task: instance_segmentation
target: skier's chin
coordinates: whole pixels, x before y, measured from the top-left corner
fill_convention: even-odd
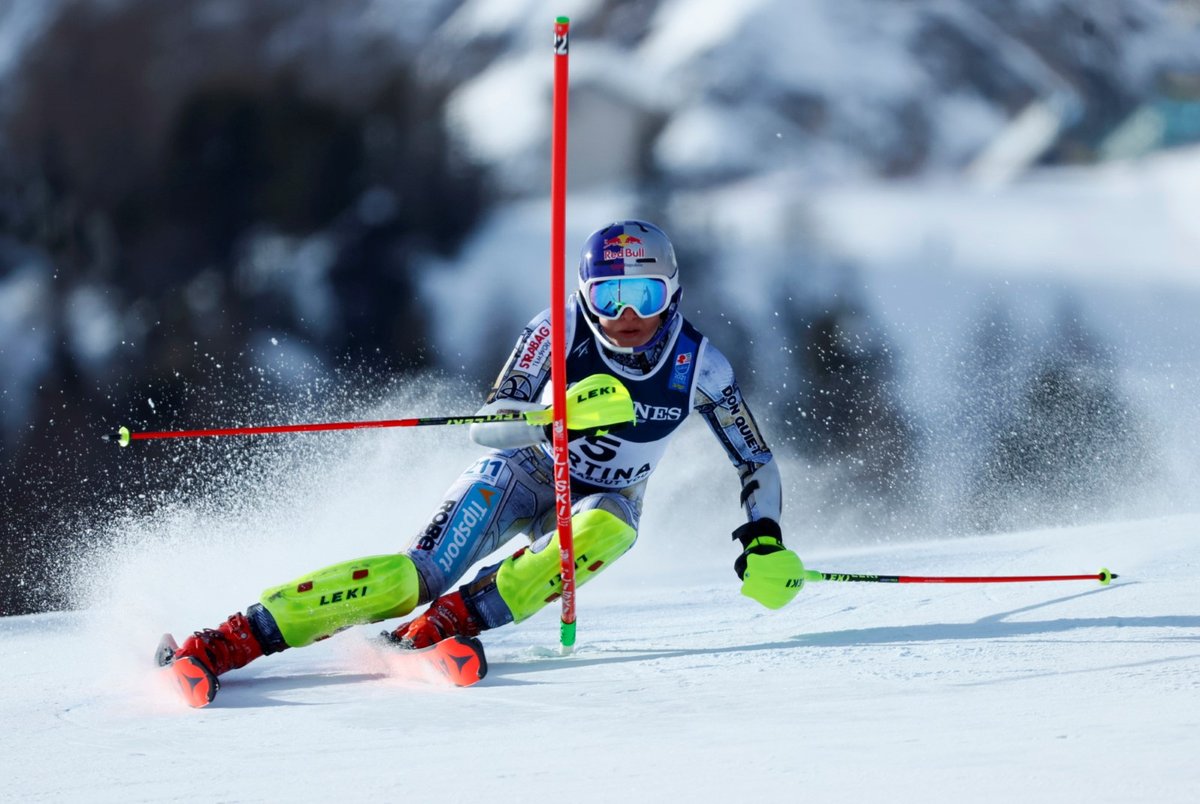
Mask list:
[[[640,322],[633,324],[621,324],[605,326],[603,328],[605,334],[613,343],[622,348],[636,348],[646,345],[654,336],[658,330],[660,322],[654,321],[652,326],[648,326]]]
[[[617,346],[624,348],[635,348],[643,346],[648,343],[653,334],[652,332],[648,335],[639,332],[626,334],[620,333],[610,333],[609,336]]]

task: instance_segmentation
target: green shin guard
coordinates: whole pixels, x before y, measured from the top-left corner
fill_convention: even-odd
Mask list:
[[[556,533],[548,545],[538,552],[521,551],[502,562],[496,576],[496,589],[512,613],[515,622],[523,621],[560,596],[562,583],[559,539]],[[582,585],[626,552],[635,541],[636,531],[620,518],[604,510],[594,509],[576,514],[572,520],[576,558],[576,586]]]
[[[305,646],[353,625],[375,622],[409,613],[418,604],[419,582],[416,567],[406,555],[397,554],[361,558],[328,567],[264,592],[260,602],[273,617],[289,647]]]

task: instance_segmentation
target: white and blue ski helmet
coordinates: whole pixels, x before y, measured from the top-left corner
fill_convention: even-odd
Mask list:
[[[579,301],[588,325],[607,350],[623,353],[639,353],[653,349],[673,327],[682,293],[674,248],[668,236],[654,224],[639,219],[610,223],[588,237],[582,250],[579,265]],[[607,337],[599,325],[600,317],[615,319],[626,307],[632,307],[641,317],[660,316],[662,324],[648,343],[638,347],[619,347]]]

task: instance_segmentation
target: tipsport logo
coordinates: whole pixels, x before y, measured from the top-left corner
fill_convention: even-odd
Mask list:
[[[500,493],[497,489],[478,484],[474,484],[456,507],[455,501],[446,501],[435,515],[419,544],[419,548],[433,551],[435,560],[445,572],[452,572],[455,563],[474,540],[487,527],[493,513],[495,498]]]
[[[603,260],[636,259],[647,256],[642,239],[632,235],[623,234],[603,240]]]

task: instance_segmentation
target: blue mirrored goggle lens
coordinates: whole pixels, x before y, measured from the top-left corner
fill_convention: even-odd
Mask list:
[[[595,313],[601,316],[614,319],[619,317],[625,307],[632,307],[640,317],[650,317],[662,312],[668,306],[667,285],[662,279],[646,277],[606,279],[592,284],[588,289],[588,297],[589,305]]]

